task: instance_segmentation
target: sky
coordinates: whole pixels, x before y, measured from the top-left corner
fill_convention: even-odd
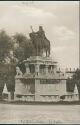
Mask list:
[[[77,1],[16,1],[0,1],[0,30],[4,29],[6,31],[11,35],[15,34],[17,32],[26,34],[27,37],[29,37],[29,32],[30,34],[31,30],[30,26],[32,26],[34,31],[38,31],[39,26],[42,25],[45,32],[46,36],[50,41],[51,45],[51,56],[54,60],[58,62],[58,66],[59,66],[62,68],[75,68],[79,67],[79,2]]]

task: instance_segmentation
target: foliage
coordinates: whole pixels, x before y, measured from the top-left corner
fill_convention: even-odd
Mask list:
[[[67,92],[73,92],[76,84],[77,87],[79,96],[79,101],[80,99],[80,69],[77,69],[73,75],[72,78],[68,78],[66,82],[66,86]]]
[[[73,79],[80,80],[80,69],[77,69],[74,75],[73,74]]]
[[[18,61],[24,60],[33,55],[34,55],[35,51],[33,44],[24,34],[20,33],[16,33],[13,37],[15,41],[16,39],[16,41],[19,45],[19,46],[15,51],[15,53],[16,57],[20,60]]]
[[[0,31],[0,60],[2,61],[4,59],[5,53],[7,55],[12,48],[13,48],[13,44],[10,36],[4,31]]]

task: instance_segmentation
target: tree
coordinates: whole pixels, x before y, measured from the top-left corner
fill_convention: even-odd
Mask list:
[[[80,101],[80,69],[77,69],[74,75],[73,74],[73,79],[77,80],[76,81],[77,89],[78,89],[79,99]]]
[[[24,48],[20,47],[18,47],[14,52],[14,53],[16,57],[19,61],[19,62],[23,61],[25,56],[24,53]]]
[[[5,83],[6,82],[8,81],[4,79],[8,78],[6,79],[10,80],[9,77],[7,77],[8,72],[9,74],[8,70],[8,66],[1,62],[5,61],[4,60],[5,56],[7,56],[9,54],[10,50],[14,49],[13,48],[13,44],[12,39],[6,32],[2,30],[1,32],[0,30],[0,98],[2,98],[2,94]],[[12,82],[11,80],[10,84],[11,86],[11,82]],[[8,76],[11,76],[11,72],[10,75]],[[8,84],[8,86],[9,86],[9,85]],[[13,88],[13,87],[12,86],[12,88]]]
[[[69,92],[73,92],[76,84],[77,87],[79,96],[79,101],[80,99],[80,69],[77,69],[73,75],[72,78],[68,78],[66,82],[67,88],[68,93]]]
[[[13,37],[15,41],[19,44],[19,46],[15,51],[15,53],[16,57],[20,60],[18,61],[24,60],[30,57],[30,56],[34,55],[35,51],[33,44],[30,39],[27,38],[24,34],[20,33],[16,33]]]
[[[28,42],[26,42],[26,45],[24,49],[25,53],[25,59],[29,58],[31,56],[35,56],[36,51],[33,44],[31,40],[28,40]]]
[[[22,33],[17,33],[13,36],[14,40],[16,40],[17,43],[19,43],[19,46],[24,48],[26,43],[28,40],[26,36]]]
[[[1,62],[4,58],[5,54],[8,54],[9,52],[13,47],[13,45],[11,37],[4,31],[0,31],[0,60]]]

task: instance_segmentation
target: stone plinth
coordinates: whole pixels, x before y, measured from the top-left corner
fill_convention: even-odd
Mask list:
[[[40,101],[40,79],[35,79],[35,101]]]

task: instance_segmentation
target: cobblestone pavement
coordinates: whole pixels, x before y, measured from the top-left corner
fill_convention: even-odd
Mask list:
[[[15,124],[20,123],[24,124],[35,123],[43,123],[47,124],[45,123],[51,124],[66,123],[72,123],[76,124],[80,123],[80,105],[63,105],[65,106],[61,105],[56,105],[58,106],[54,105],[18,105],[4,104],[0,104],[0,123],[17,123]]]

